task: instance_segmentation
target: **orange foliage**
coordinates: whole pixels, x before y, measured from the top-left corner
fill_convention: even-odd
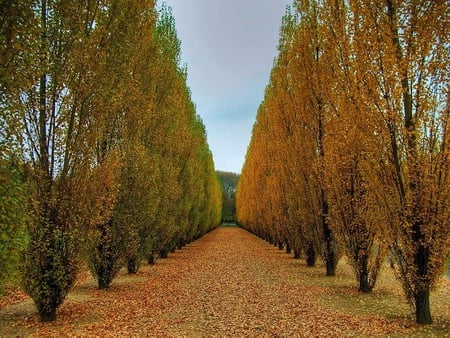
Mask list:
[[[300,245],[306,251],[311,241],[327,263],[337,259],[340,245],[344,248],[363,290],[371,290],[388,245],[406,295],[416,310],[417,323],[430,323],[429,292],[440,274],[448,253],[450,203],[450,164],[448,154],[448,68],[449,6],[443,1],[395,1],[379,2],[330,0],[326,1],[295,1],[295,14],[288,11],[283,19],[279,51],[265,95],[258,112],[237,195],[239,221],[248,229],[273,242],[290,242],[293,246]]]

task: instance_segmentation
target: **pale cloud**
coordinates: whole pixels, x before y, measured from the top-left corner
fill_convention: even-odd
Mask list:
[[[193,100],[196,104],[198,113],[202,118],[206,126],[209,144],[213,153],[216,170],[239,172],[242,167],[257,109],[263,97],[264,89],[268,82],[271,68],[276,54],[281,20],[287,5],[291,4],[292,0],[165,0],[166,4],[172,7],[178,34],[182,44],[182,62],[188,65],[188,84],[191,88]]]

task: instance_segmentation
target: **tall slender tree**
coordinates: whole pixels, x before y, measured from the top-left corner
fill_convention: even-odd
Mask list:
[[[77,269],[79,242],[77,238],[80,234],[81,226],[87,222],[86,196],[82,188],[87,186],[92,156],[91,150],[95,141],[95,134],[90,127],[99,117],[92,104],[96,90],[91,80],[97,73],[93,63],[100,60],[104,50],[102,42],[107,37],[101,16],[105,10],[92,2],[85,4],[43,0],[29,5],[28,9],[36,20],[37,27],[29,40],[40,42],[32,46],[25,58],[25,64],[32,69],[25,82],[19,82],[13,104],[8,112],[12,118],[9,126],[16,126],[16,138],[22,146],[24,160],[30,164],[30,184],[33,188],[30,214],[31,220],[28,228],[29,244],[24,265],[24,287],[33,299],[43,321],[55,320],[56,309],[63,301],[74,281]],[[90,50],[86,46],[97,46]],[[88,60],[87,64],[81,63]]]
[[[448,28],[449,7],[445,1],[401,2],[389,0],[383,3],[364,3],[357,1],[350,3],[355,14],[356,55],[361,69],[365,69],[363,81],[367,100],[375,109],[383,123],[382,127],[388,143],[384,143],[387,161],[380,163],[379,174],[380,194],[384,209],[389,211],[391,228],[393,233],[393,243],[391,247],[396,264],[396,272],[403,285],[406,296],[415,309],[417,323],[427,324],[432,322],[429,300],[430,291],[441,272],[448,248],[449,218],[449,192],[448,121],[449,116],[448,101]]]
[[[355,52],[350,33],[352,29],[350,9],[341,1],[329,1],[324,8],[325,33],[330,37],[325,40],[330,42],[325,48],[329,49],[329,55],[334,55],[328,64],[333,80],[333,88],[330,92],[329,99],[332,112],[329,128],[331,140],[328,144],[328,149],[326,181],[330,200],[330,224],[342,243],[359,285],[359,291],[370,292],[374,286],[386,254],[388,242],[385,238],[388,231],[386,225],[387,221],[376,199],[375,168],[383,158],[377,146],[379,139],[379,133],[373,131],[381,122],[364,98],[362,87],[358,74],[358,65],[354,59]]]

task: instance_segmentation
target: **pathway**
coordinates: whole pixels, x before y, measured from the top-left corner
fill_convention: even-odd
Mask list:
[[[390,332],[405,332],[405,321],[400,319],[388,320],[381,316],[338,311],[324,302],[333,291],[318,284],[310,275],[315,273],[319,282],[324,269],[307,270],[302,261],[296,260],[240,228],[232,227],[222,227],[203,237],[153,266],[144,266],[136,276],[123,275],[114,282],[109,291],[97,291],[93,280],[76,287],[59,311],[56,323],[40,325],[32,305],[22,303],[5,310],[14,312],[16,317],[7,319],[16,321],[9,331],[3,330],[4,334],[11,334],[15,329],[36,335],[70,336],[103,335],[122,336],[186,336],[190,337],[207,336],[310,336],[314,335],[345,336],[386,334]]]

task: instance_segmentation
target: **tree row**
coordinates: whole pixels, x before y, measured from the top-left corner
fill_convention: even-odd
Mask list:
[[[283,18],[277,57],[274,64],[264,98],[259,108],[237,193],[238,220],[242,226],[273,243],[293,251],[297,258],[303,253],[311,267],[320,256],[326,267],[327,276],[334,275],[339,258],[345,254],[354,271],[361,292],[371,292],[379,272],[388,254],[407,298],[415,310],[417,323],[431,323],[429,296],[431,290],[443,272],[445,260],[449,253],[450,234],[449,71],[449,6],[445,1],[410,1],[312,0],[294,2],[294,10],[288,10]]]
[[[3,1],[1,7],[1,27],[0,148],[1,152],[0,249],[1,260],[0,283],[11,272],[20,270],[19,278],[24,289],[32,298],[43,321],[55,320],[57,306],[61,304],[74,283],[81,265],[87,266],[96,278],[100,289],[108,288],[118,271],[125,266],[130,273],[136,273],[143,259],[151,263],[201,236],[218,225],[221,217],[221,190],[207,143],[204,125],[197,115],[186,83],[187,71],[180,63],[180,46],[170,9],[163,5],[158,11],[154,0],[74,1],[44,0],[26,0],[17,2]]]

